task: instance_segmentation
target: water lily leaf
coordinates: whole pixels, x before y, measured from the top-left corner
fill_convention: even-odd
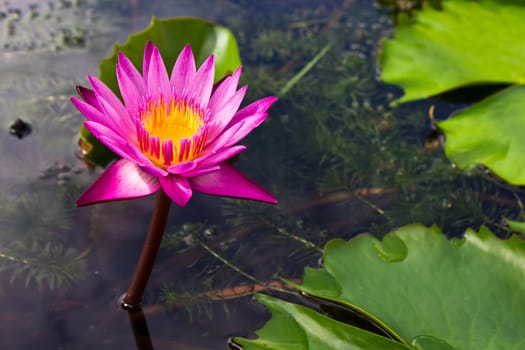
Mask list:
[[[482,227],[478,233],[468,229],[463,239],[448,240],[438,228],[415,224],[403,227],[391,233],[382,242],[367,233],[346,241],[339,239],[330,241],[325,248],[322,268],[305,270],[304,283],[297,288],[315,298],[319,298],[360,312],[403,343],[402,347],[421,350],[483,349],[519,349],[525,347],[525,339],[523,335],[525,320],[525,297],[525,242],[514,236],[507,240],[499,240],[487,227]],[[318,340],[325,336],[326,329],[320,326],[319,316],[310,316],[314,311],[307,312],[297,305],[280,302],[265,297],[261,301],[270,308],[274,317],[258,334],[260,338],[252,341],[238,341],[249,349],[285,349],[284,344],[289,344],[292,349],[314,349],[310,339]],[[351,345],[345,346],[326,343],[322,349],[352,349]],[[348,339],[352,339],[358,333],[353,330],[347,332]],[[330,330],[333,324],[323,326]],[[387,347],[376,346],[377,350]]]
[[[428,336],[419,336],[413,339],[412,344],[416,350],[456,350],[452,346],[440,339],[434,337]]]
[[[382,70],[381,77],[383,81],[401,86],[405,93],[397,102],[403,102],[430,97],[455,88],[476,84],[499,83],[525,84],[525,22],[525,7],[517,1],[486,1],[443,1],[443,11],[427,6],[416,13],[414,22],[401,23],[396,29],[393,39],[385,41],[380,61]]]
[[[470,168],[482,163],[498,176],[515,185],[525,185],[525,139],[522,134],[525,129],[525,86],[518,85],[504,90],[460,112],[452,117],[437,124],[446,136],[445,151],[448,157],[461,168]]]
[[[145,44],[149,40],[153,41],[159,50],[169,73],[179,53],[186,44],[190,43],[198,66],[212,53],[215,57],[215,81],[219,80],[239,67],[241,63],[237,43],[233,34],[229,29],[198,18],[181,18],[161,19],[153,18],[149,26],[141,32],[130,35],[127,41],[122,45],[115,44],[112,56],[102,60],[99,66],[101,80],[120,97],[116,75],[117,54],[121,50],[141,72]],[[86,128],[82,127],[80,134],[81,152],[83,156],[89,163],[104,166],[118,157],[94,138]]]
[[[283,350],[314,349],[325,350],[331,349],[366,350],[407,350],[411,347],[332,319],[308,308],[296,304],[290,303],[268,296],[259,294],[256,299],[264,304],[272,313],[273,317],[257,334],[260,338],[253,340],[235,338],[234,342],[242,346],[246,350]]]
[[[418,338],[420,344],[422,335],[440,339],[450,347],[460,349],[516,349],[525,346],[525,340],[522,335],[525,313],[513,311],[525,309],[525,242],[515,237],[508,240],[500,240],[484,227],[477,233],[468,229],[463,240],[455,241],[448,240],[437,227],[428,228],[421,225],[409,225],[389,234],[403,241],[407,248],[406,257],[402,260],[393,261],[382,256],[377,246],[377,239],[370,235],[361,235],[347,242],[335,240],[328,243],[325,250],[323,271],[339,282],[342,291],[336,296],[321,294],[317,286],[316,277],[306,272],[301,290],[315,296],[341,303],[353,308],[362,310],[408,343]]]
[[[149,40],[153,41],[159,50],[169,73],[170,73],[175,61],[183,47],[188,43],[190,44],[198,66],[211,54],[214,54],[215,64],[215,81],[234,71],[241,63],[237,43],[233,34],[228,28],[197,18],[182,18],[159,19],[153,17],[149,26],[141,32],[130,35],[126,43],[114,46],[113,56],[102,60],[99,67],[100,71],[100,79],[110,87],[114,92],[118,93],[118,87],[115,68],[117,61],[117,55],[119,51],[123,52],[141,72],[145,44]]]

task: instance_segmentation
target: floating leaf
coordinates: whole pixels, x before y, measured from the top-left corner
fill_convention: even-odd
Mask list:
[[[462,87],[484,84],[525,84],[525,44],[522,39],[525,35],[525,24],[519,18],[525,18],[524,2],[509,0],[485,0],[480,1],[443,1],[443,11],[427,6],[416,14],[414,23],[403,23],[396,30],[394,39],[386,41],[382,58],[382,79],[387,82],[397,84],[405,90],[405,94],[398,102],[403,102],[420,98],[424,98]],[[518,185],[525,184],[525,162],[522,156],[525,150],[525,145],[519,132],[525,128],[525,91],[520,85],[506,89],[459,113],[452,119],[439,123],[446,136],[446,155],[461,168],[471,168],[479,164],[483,164],[506,181]]]
[[[123,52],[139,70],[141,70],[145,44],[149,40],[153,41],[159,50],[169,73],[178,55],[184,46],[189,43],[199,66],[210,54],[214,54],[215,68],[215,81],[219,80],[226,75],[232,72],[241,65],[240,56],[235,38],[229,29],[198,18],[174,18],[161,20],[153,17],[152,22],[144,31],[130,35],[126,43],[122,45],[115,45],[112,56],[102,60],[99,67],[100,73],[100,79],[120,97],[116,75],[117,56],[119,51]],[[86,128],[82,127],[80,134],[81,151],[84,159],[93,164],[104,166],[118,157],[94,138]]]
[[[183,47],[189,43],[192,48],[198,67],[210,54],[214,54],[215,68],[215,81],[234,71],[241,63],[236,41],[231,31],[225,27],[197,18],[184,18],[158,19],[153,17],[151,23],[144,31],[130,35],[127,42],[122,45],[115,45],[113,55],[108,58],[102,60],[99,67],[100,71],[100,79],[118,95],[119,91],[116,76],[117,55],[119,51],[123,52],[141,72],[145,45],[148,40],[152,40],[159,50],[169,73]]]
[[[519,311],[525,308],[525,242],[514,236],[508,240],[500,240],[483,226],[478,233],[468,229],[463,239],[449,240],[438,228],[419,225],[409,225],[391,233],[381,242],[371,235],[363,234],[346,242],[340,239],[330,241],[325,248],[323,268],[318,269],[306,268],[303,285],[296,287],[313,297],[335,303],[347,308],[358,311],[397,338],[416,349],[426,350],[475,349],[518,349],[524,347],[523,326],[525,322],[525,314]],[[242,341],[242,344],[271,344],[278,339],[293,341],[281,334],[289,324],[288,332],[298,332],[301,337],[309,339],[319,333],[323,334],[317,323],[304,321],[297,305],[280,303],[278,307],[264,299],[276,318],[258,333],[260,337],[257,341]],[[315,349],[308,343],[297,342],[294,349]],[[339,349],[346,347],[327,345],[322,349]],[[247,349],[265,348],[261,345]]]
[[[525,291],[525,242],[514,237],[505,241],[497,239],[487,228],[482,228],[478,234],[469,230],[460,244],[449,240],[435,227],[427,228],[420,225],[410,225],[392,233],[405,243],[408,252],[406,258],[398,262],[392,262],[380,256],[376,244],[377,240],[370,235],[363,235],[349,241],[335,240],[327,243],[323,271],[337,280],[342,287],[341,293],[328,299],[362,310],[376,318],[407,342],[423,334],[441,339],[459,349],[487,349],[487,344],[492,344],[489,349],[518,348],[524,340],[519,326],[525,323],[525,314],[511,311],[525,308],[525,301],[522,296]],[[307,269],[302,290],[318,297],[325,297],[318,293],[316,279],[312,280]]]
[[[259,294],[256,299],[264,304],[272,313],[273,317],[264,328],[257,332],[259,338],[254,340],[235,338],[234,342],[242,346],[246,350],[272,349],[277,350],[296,350],[300,349],[319,350],[335,349],[362,350],[408,350],[410,347],[377,335],[332,319],[303,306],[286,302],[266,295]]]
[[[456,350],[447,343],[437,338],[429,336],[419,336],[413,339],[412,344],[416,350]]]
[[[525,185],[525,139],[522,134],[525,129],[525,86],[516,86],[504,90],[492,96],[446,120],[438,123],[440,129],[445,132],[446,138],[445,149],[447,156],[461,168],[470,168],[482,163],[496,174],[510,183],[517,185]]]
[[[452,89],[474,84],[501,83],[525,83],[525,21],[525,7],[518,5],[518,1],[486,1],[443,1],[443,11],[425,5],[423,10],[416,13],[414,21],[400,24],[396,30],[393,39],[385,41],[381,58],[382,78],[385,82],[400,85],[406,94],[397,102],[404,102],[433,96]]]

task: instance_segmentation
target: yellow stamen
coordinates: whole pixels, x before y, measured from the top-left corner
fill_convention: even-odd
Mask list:
[[[203,124],[203,121],[201,117],[202,113],[183,101],[182,103],[176,103],[179,101],[172,100],[168,107],[164,101],[148,103],[148,107],[143,116],[143,125],[145,130],[152,136],[157,136],[161,140],[171,139],[175,141],[183,138],[187,139],[194,135]]]
[[[167,104],[163,99],[149,101],[145,103],[139,114],[138,137],[142,152],[155,164],[160,167],[165,168],[178,163],[195,159],[203,148],[206,135],[205,115],[203,111],[193,104],[192,101],[172,99]]]

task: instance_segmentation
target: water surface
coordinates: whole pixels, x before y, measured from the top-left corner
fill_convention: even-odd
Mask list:
[[[0,130],[1,134],[0,165],[0,298],[3,308],[0,323],[0,337],[4,349],[133,349],[136,343],[126,314],[116,304],[131,278],[154,204],[154,196],[75,209],[74,200],[103,170],[89,168],[77,155],[77,134],[83,118],[68,100],[78,84],[87,85],[87,74],[96,74],[99,60],[110,53],[113,42],[123,42],[129,33],[146,27],[153,15],[162,18],[174,16],[198,16],[229,26],[238,38],[244,69],[243,82],[250,86],[246,102],[280,93],[280,100],[270,111],[270,118],[242,143],[249,147],[236,165],[279,197],[279,206],[195,194],[187,207],[172,207],[165,241],[148,289],[144,308],[154,349],[227,349],[229,336],[253,336],[269,316],[263,307],[252,302],[252,287],[259,282],[277,281],[279,276],[300,279],[304,265],[317,266],[323,244],[329,239],[371,232],[380,236],[401,225],[412,222],[437,223],[450,234],[458,234],[468,226],[497,223],[499,216],[517,216],[517,207],[479,198],[484,192],[511,198],[510,194],[483,176],[469,177],[453,168],[436,145],[425,140],[431,128],[426,115],[432,101],[391,110],[389,104],[399,91],[376,81],[377,42],[391,32],[394,21],[387,10],[374,7],[371,1],[229,1],[50,0],[46,2],[1,1],[0,76]],[[282,94],[282,89],[294,75],[329,44],[331,49],[298,83]],[[31,134],[20,139],[10,134],[10,126],[18,117],[31,125]],[[442,118],[451,109],[442,105]]]

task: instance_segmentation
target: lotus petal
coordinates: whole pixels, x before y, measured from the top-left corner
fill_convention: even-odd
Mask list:
[[[236,113],[245,95],[248,86],[244,86],[229,98],[227,102],[223,104],[221,108],[212,112],[213,119],[209,126],[208,137],[209,140],[213,140],[217,135],[221,133],[224,129],[230,122],[233,117]]]
[[[242,145],[237,145],[214,154],[211,154],[203,159],[199,159],[199,167],[205,167],[210,165],[219,164],[226,160],[231,158],[246,150],[246,147]]]
[[[194,78],[196,71],[195,60],[190,46],[186,45],[181,52],[178,57],[173,68],[170,78],[170,82],[174,89],[174,93],[179,96],[184,97],[187,90]]]
[[[232,197],[250,199],[277,204],[277,200],[273,195],[247,177],[227,162],[223,162],[220,166],[220,170],[206,175],[188,178],[190,184],[192,189],[200,192],[214,195]]]
[[[118,55],[117,72],[116,70],[118,85],[119,83],[120,92],[124,100],[125,105],[129,113],[133,113],[142,97],[146,95],[146,86],[142,77],[131,61],[123,54],[120,51]]]
[[[146,83],[148,92],[150,96],[161,96],[166,99],[170,94],[171,89],[167,72],[163,61],[159,51],[155,46],[153,46],[148,67],[147,65],[148,70],[145,74]],[[148,42],[149,45],[151,42]]]
[[[175,175],[171,175],[159,178],[162,188],[166,193],[176,204],[184,207],[192,196],[192,190],[190,186],[187,178],[181,176]]]
[[[98,100],[95,93],[92,89],[86,88],[82,86],[77,86],[76,90],[83,100],[87,103],[95,108],[100,111],[102,107],[98,104]]]
[[[105,171],[76,201],[76,206],[82,206],[102,202],[143,197],[156,192],[160,189],[158,178],[148,175],[141,171],[137,165],[125,159],[121,159],[111,164]]]
[[[144,50],[142,74],[122,52],[118,53],[118,62],[116,68],[117,81],[124,103],[99,78],[88,76],[93,89],[78,87],[78,91],[83,100],[72,98],[72,102],[88,118],[83,124],[94,136],[122,159],[111,166],[79,200],[79,206],[101,201],[140,197],[162,188],[176,204],[183,206],[191,199],[193,188],[204,193],[259,200],[276,204],[276,199],[268,192],[243,175],[226,161],[247,149],[243,145],[234,145],[267,118],[267,109],[275,102],[275,97],[269,97],[255,102],[239,110],[247,89],[246,85],[237,89],[242,69],[238,68],[214,87],[214,58],[210,55],[197,70],[193,53],[190,46],[186,45],[179,54],[169,77],[160,52],[152,42],[148,41]]]
[[[212,54],[208,59],[206,59],[199,69],[196,74],[192,85],[189,89],[190,97],[202,108],[206,108],[208,104],[211,94],[213,86],[214,72],[214,59]]]

